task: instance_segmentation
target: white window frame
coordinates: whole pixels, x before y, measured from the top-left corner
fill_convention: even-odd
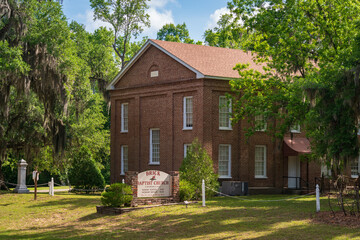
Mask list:
[[[294,125],[290,127],[290,132],[293,133],[301,133],[301,129],[300,124],[295,124],[297,125]]]
[[[254,162],[254,172],[255,178],[267,178],[267,170],[266,172],[267,166],[267,149],[266,145],[255,145]],[[256,149],[258,148],[262,148],[264,149],[263,154],[264,152],[263,159],[264,165],[263,163],[264,168],[263,170],[264,174],[262,175],[256,175]]]
[[[151,128],[150,131],[150,158],[149,165],[160,165],[160,129],[158,128]],[[153,131],[159,131],[159,161],[154,162],[153,157]]]
[[[359,177],[360,163],[360,155],[357,159],[357,170],[358,174],[356,175],[352,173],[352,170],[354,166],[353,162],[350,167],[351,169],[350,168],[351,174],[351,178],[357,178]]]
[[[192,130],[193,128],[193,98],[192,96],[188,96],[183,98],[183,130]],[[187,100],[190,99],[191,99],[191,112],[187,112]],[[191,114],[191,126],[187,126],[188,124],[188,114]]]
[[[218,168],[219,178],[231,178],[231,145],[229,144],[219,144],[218,153]],[[228,157],[230,157],[226,160],[228,160],[228,174],[226,175],[220,175],[219,170],[221,155],[221,150],[220,152],[221,147],[227,147],[228,151]]]
[[[227,98],[226,96],[219,96],[219,129],[222,130],[232,130],[231,118],[230,116],[232,113],[232,100]],[[227,114],[228,119],[227,126],[221,126],[221,122],[222,123],[220,119],[222,114]],[[224,99],[225,99],[226,104],[229,104],[229,106],[222,106],[224,105],[220,102]],[[223,110],[227,110],[226,112]]]
[[[256,115],[255,118],[255,130],[261,132],[262,132],[266,131],[267,127],[267,121],[265,119],[263,114],[258,114],[260,115]],[[258,128],[258,126],[261,121],[263,128]]]
[[[190,145],[192,144],[184,144],[184,159],[186,157],[187,153],[187,151],[188,147],[192,146]]]
[[[121,106],[121,132],[125,133],[128,132],[128,103],[122,103]],[[125,119],[125,105],[127,110],[126,115],[126,122]]]
[[[126,174],[124,173],[129,170],[127,168],[125,172],[125,170],[124,165],[125,167],[125,160],[126,160],[128,166],[128,145],[122,145],[121,148],[121,173],[119,174],[124,175]],[[126,152],[127,154],[126,159],[124,153],[124,148],[127,148],[127,151]]]

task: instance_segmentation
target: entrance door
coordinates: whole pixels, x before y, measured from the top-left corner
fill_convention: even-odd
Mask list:
[[[288,159],[288,188],[297,189],[295,188],[300,188],[300,178],[299,180],[300,174],[300,162],[297,156],[289,156]],[[294,178],[297,177],[299,178]]]

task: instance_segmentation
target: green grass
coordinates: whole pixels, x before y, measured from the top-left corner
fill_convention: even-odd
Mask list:
[[[250,196],[244,201],[222,197],[207,201],[207,207],[201,207],[201,203],[189,205],[187,209],[184,205],[168,206],[140,210],[117,216],[106,216],[97,214],[95,207],[100,203],[99,196],[62,193],[57,193],[52,197],[45,193],[38,195],[38,201],[33,201],[33,194],[17,194],[1,192],[0,197],[0,239],[141,239],[351,239],[360,239],[360,233],[358,229],[314,223],[311,220],[315,210],[315,197],[308,197],[286,201],[272,202],[251,201],[255,200],[263,200],[280,199],[293,196],[280,195],[262,196]],[[327,199],[321,199],[322,209],[327,210]]]

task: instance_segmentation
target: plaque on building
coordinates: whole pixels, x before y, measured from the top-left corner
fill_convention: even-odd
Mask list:
[[[168,197],[172,195],[171,186],[172,186],[171,181],[171,176],[168,174],[164,172],[156,170],[147,170],[149,171],[145,171],[138,174],[137,191],[137,197]]]

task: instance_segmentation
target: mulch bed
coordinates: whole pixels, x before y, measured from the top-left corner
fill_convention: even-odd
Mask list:
[[[334,214],[331,211],[327,212],[322,212],[316,213],[312,220],[313,222],[326,224],[344,226],[354,228],[359,228],[360,226],[360,216],[349,215],[351,214],[347,213],[346,217],[343,212],[335,212],[335,217]]]

